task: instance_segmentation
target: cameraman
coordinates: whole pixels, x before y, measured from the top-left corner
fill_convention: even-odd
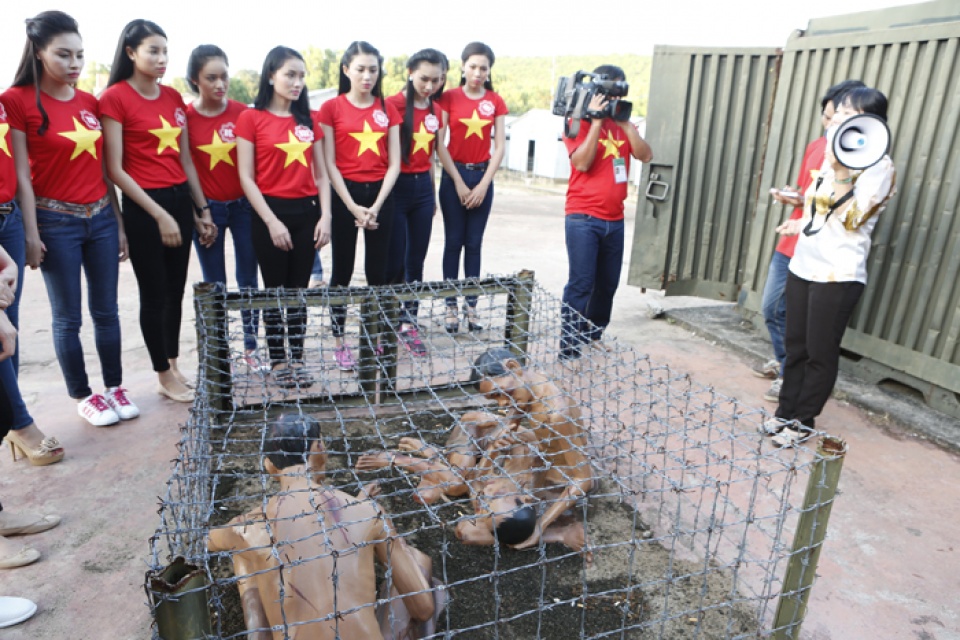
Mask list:
[[[619,283],[624,250],[624,209],[631,156],[645,163],[653,159],[652,150],[629,121],[616,121],[609,117],[581,119],[578,135],[573,139],[564,137],[571,163],[571,171],[566,200],[565,236],[569,263],[569,273],[563,296],[563,323],[560,360],[579,359],[581,344],[599,340],[610,320],[613,298]],[[611,65],[602,65],[594,70],[595,75],[604,75],[614,81],[625,81],[625,74],[621,68]],[[610,99],[598,92],[589,103],[588,113],[602,113]]]

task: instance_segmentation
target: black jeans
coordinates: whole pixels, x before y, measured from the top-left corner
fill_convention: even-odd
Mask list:
[[[164,247],[156,220],[128,196],[123,196],[122,207],[125,230],[129,246],[130,258],[137,281],[140,295],[140,327],[154,370],[159,373],[170,369],[168,360],[178,358],[182,310],[182,302],[187,276],[193,230],[193,204],[187,183],[170,187],[146,190],[147,194],[176,220],[181,234],[181,244],[176,247]]]
[[[838,374],[841,341],[848,322],[865,287],[863,283],[854,281],[844,282],[812,282],[800,278],[791,272],[788,276],[785,290],[787,319],[785,336],[786,358],[783,370],[783,380],[776,417],[787,419],[794,419],[811,428],[832,393]]]
[[[355,264],[358,229],[355,224],[356,220],[340,197],[334,192],[332,196],[332,218],[331,222],[332,250],[332,272],[330,280],[330,286],[348,286],[352,278]],[[365,272],[367,284],[373,286],[387,284],[387,273],[394,213],[394,202],[392,194],[386,198],[377,218],[379,226],[374,230],[364,230],[365,254]],[[347,189],[355,203],[360,206],[369,207],[376,201],[383,181],[364,183],[344,180]],[[338,306],[330,308],[334,336],[343,337],[346,307]]]
[[[259,264],[264,286],[270,288],[300,289],[308,286],[315,255],[314,242],[314,232],[320,216],[318,196],[290,199],[270,197],[265,198],[272,211],[287,228],[293,244],[293,249],[289,251],[280,250],[274,245],[267,227],[258,214],[252,216],[252,235],[254,251]],[[286,308],[286,322],[282,307],[264,309],[263,313],[267,345],[271,363],[275,365],[287,360],[286,342],[289,348],[289,360],[302,361],[307,314],[306,306],[296,305]]]

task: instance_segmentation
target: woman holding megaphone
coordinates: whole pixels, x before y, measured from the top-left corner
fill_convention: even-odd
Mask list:
[[[866,284],[866,264],[871,244],[871,236],[879,215],[895,191],[895,167],[886,152],[890,135],[885,126],[888,99],[873,87],[853,88],[841,98],[827,136],[828,144],[820,174],[805,193],[805,212],[802,218],[789,220],[776,229],[782,235],[798,235],[796,250],[790,264],[785,294],[787,323],[785,336],[786,358],[776,418],[765,423],[764,429],[778,447],[791,447],[815,434],[814,424],[831,393],[837,378],[841,341],[848,322]],[[870,114],[859,128],[847,121],[862,114]]]

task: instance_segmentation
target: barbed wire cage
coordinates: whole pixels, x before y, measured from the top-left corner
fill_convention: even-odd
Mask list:
[[[319,420],[329,457],[324,485],[356,496],[369,481],[379,481],[378,505],[391,517],[398,536],[432,559],[433,592],[445,598],[432,638],[798,638],[847,445],[827,435],[804,447],[776,450],[756,429],[768,416],[614,340],[584,347],[580,359],[560,361],[561,302],[538,286],[531,271],[507,277],[379,287],[286,291],[227,291],[211,285],[196,285],[195,301],[200,367],[196,401],[185,428],[151,548],[148,596],[156,618],[154,638],[339,637],[344,618],[368,607],[384,619],[399,601],[389,564],[375,574],[382,588],[369,602],[320,611],[310,620],[287,613],[260,637],[245,627],[239,591],[249,579],[267,576],[278,582],[281,600],[291,597],[290,571],[315,568],[315,578],[336,591],[352,576],[328,574],[342,550],[291,560],[285,553],[284,522],[265,522],[270,534],[259,550],[274,563],[255,576],[235,574],[235,552],[208,552],[208,534],[241,514],[265,514],[280,485],[263,471],[265,427],[283,414],[309,415]],[[414,437],[441,448],[461,413],[489,405],[470,380],[473,360],[496,345],[510,349],[525,366],[545,374],[579,407],[595,479],[593,491],[563,516],[583,523],[587,545],[582,553],[556,543],[519,551],[506,545],[466,546],[457,539],[456,526],[476,516],[468,496],[423,505],[416,500],[418,478],[393,468],[367,474],[355,470],[359,455],[396,448],[399,437]],[[279,389],[270,374],[244,366],[241,310],[299,306],[308,308],[304,364],[316,382],[307,388]],[[360,349],[356,372],[339,371],[333,358],[330,306],[349,305],[345,341]],[[445,332],[445,298],[477,295],[479,331]],[[405,348],[396,331],[405,302],[419,301],[417,321],[427,355],[417,356]],[[316,534],[329,542],[334,528],[317,510],[302,515],[317,523]],[[327,631],[297,636],[298,627]]]

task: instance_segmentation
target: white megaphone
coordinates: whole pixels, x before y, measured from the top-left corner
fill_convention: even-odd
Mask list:
[[[855,170],[862,170],[874,165],[882,159],[889,149],[890,143],[890,132],[885,120],[873,114],[859,114],[848,119],[840,124],[829,127],[826,133],[827,146],[842,165]]]

